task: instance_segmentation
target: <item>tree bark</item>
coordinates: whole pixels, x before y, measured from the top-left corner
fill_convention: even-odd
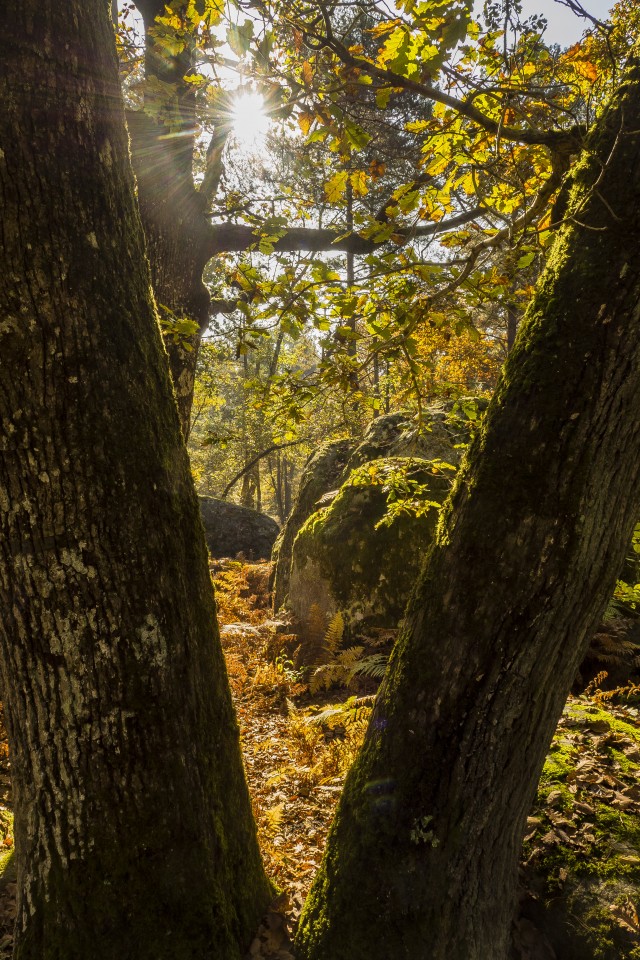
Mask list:
[[[138,185],[138,200],[146,238],[154,292],[161,313],[170,322],[172,318],[192,320],[196,326],[191,335],[175,337],[165,333],[165,338],[180,420],[184,436],[188,440],[197,358],[201,337],[209,325],[211,297],[202,279],[204,269],[211,256],[209,252],[211,224],[207,216],[203,199],[195,189],[192,177],[191,154],[179,137],[171,138],[164,127],[140,112],[129,111],[127,118],[131,136],[132,154]]]
[[[240,957],[271,893],[260,860],[217,627],[202,529],[156,318],[129,160],[109,6],[104,0],[6,0],[0,9],[0,95],[0,193],[4,205],[0,242],[0,669],[12,757],[18,882],[15,958],[22,960],[196,960]]]
[[[640,237],[640,68],[637,61],[594,132],[567,188],[570,208],[486,419],[444,511],[439,532],[409,606],[406,625],[397,644],[371,720],[363,750],[348,777],[322,865],[303,913],[296,944],[299,960],[445,960],[505,960],[508,952],[522,834],[548,745],[578,665],[614,585],[633,524],[640,511],[640,269],[635,255]]]

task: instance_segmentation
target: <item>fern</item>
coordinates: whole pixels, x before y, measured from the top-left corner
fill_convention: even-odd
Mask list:
[[[297,667],[303,665],[308,666],[322,662],[325,658],[324,652],[327,627],[326,616],[319,605],[315,603],[310,607],[304,630],[303,639],[298,655]]]
[[[331,619],[327,628],[324,640],[324,649],[328,657],[335,657],[342,641],[344,633],[344,619],[342,614],[339,610]]]
[[[352,669],[352,676],[360,675],[373,678],[371,679],[381,680],[385,673],[388,662],[388,654],[373,654],[362,659],[355,663]]]
[[[637,644],[630,640],[628,634],[628,621],[616,617],[606,620],[601,629],[594,637],[588,651],[588,658],[597,663],[627,667],[629,669],[637,669],[640,665],[640,650]]]
[[[317,666],[309,681],[309,689],[312,694],[316,693],[323,689],[328,691],[333,685],[341,684],[348,685],[354,674],[354,667],[359,661],[364,650],[363,646],[353,646],[337,653],[330,662]]]
[[[333,705],[307,718],[307,723],[325,725],[331,727],[367,718],[372,708],[375,697],[370,695],[362,697],[351,696],[343,703]]]
[[[324,639],[326,628],[326,618],[319,605],[314,603],[310,609],[306,624],[306,634],[309,645],[320,646]]]
[[[342,685],[348,688],[357,676],[369,677],[380,681],[384,675],[388,659],[388,654],[379,652],[363,656],[366,646],[356,645],[342,650],[338,650],[344,634],[344,620],[342,614],[339,612],[334,615],[326,631],[323,647],[325,657],[324,662],[318,662],[309,682],[309,691],[314,694],[322,690],[328,691],[333,685]],[[364,642],[370,649],[380,646],[381,642],[387,641],[389,636],[382,638],[364,638]]]

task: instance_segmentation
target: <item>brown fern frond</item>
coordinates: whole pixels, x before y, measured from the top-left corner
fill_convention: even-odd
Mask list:
[[[341,612],[337,611],[331,619],[326,630],[323,646],[329,658],[335,657],[342,641],[344,633],[344,619]]]
[[[309,644],[319,646],[323,642],[327,626],[326,621],[326,617],[319,605],[314,603],[310,608],[306,624],[306,634]]]

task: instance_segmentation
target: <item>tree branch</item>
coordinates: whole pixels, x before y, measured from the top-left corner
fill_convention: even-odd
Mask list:
[[[346,235],[328,228],[293,228],[288,229],[285,235],[273,243],[274,249],[285,252],[307,251],[312,252],[334,251],[339,252],[352,252],[358,254],[367,254],[376,249],[377,244],[355,233]],[[254,244],[258,244],[260,237],[260,231],[248,225],[226,223],[213,226],[211,236],[211,254],[234,251],[244,251]]]
[[[225,500],[228,494],[235,484],[259,461],[273,452],[299,444],[310,438],[303,437],[298,439],[284,443],[278,444],[273,444],[264,450],[255,457],[238,472],[227,485],[221,495],[220,499]]]
[[[336,39],[313,35],[315,40],[330,49],[345,65],[350,66],[392,87],[415,93],[430,100],[447,106],[489,132],[500,136],[502,139],[520,143],[545,145],[551,148],[564,146],[571,143],[577,150],[587,131],[586,125],[577,124],[567,130],[551,130],[545,131],[533,129],[523,130],[505,125],[485,115],[467,99],[461,100],[446,93],[429,84],[407,78],[390,70],[378,67],[369,61],[353,55],[342,43]]]
[[[232,128],[231,122],[217,123],[207,150],[205,171],[203,180],[198,191],[203,200],[203,206],[209,207],[217,192],[224,169],[223,160],[224,150]]]
[[[145,30],[154,23],[156,17],[165,13],[165,4],[164,0],[136,0],[135,6],[142,17],[145,25]]]

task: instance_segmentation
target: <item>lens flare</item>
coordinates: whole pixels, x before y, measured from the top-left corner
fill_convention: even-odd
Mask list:
[[[233,134],[240,143],[246,147],[254,147],[260,144],[266,134],[269,122],[265,113],[263,96],[254,92],[244,92],[238,99],[233,109],[232,118]]]

